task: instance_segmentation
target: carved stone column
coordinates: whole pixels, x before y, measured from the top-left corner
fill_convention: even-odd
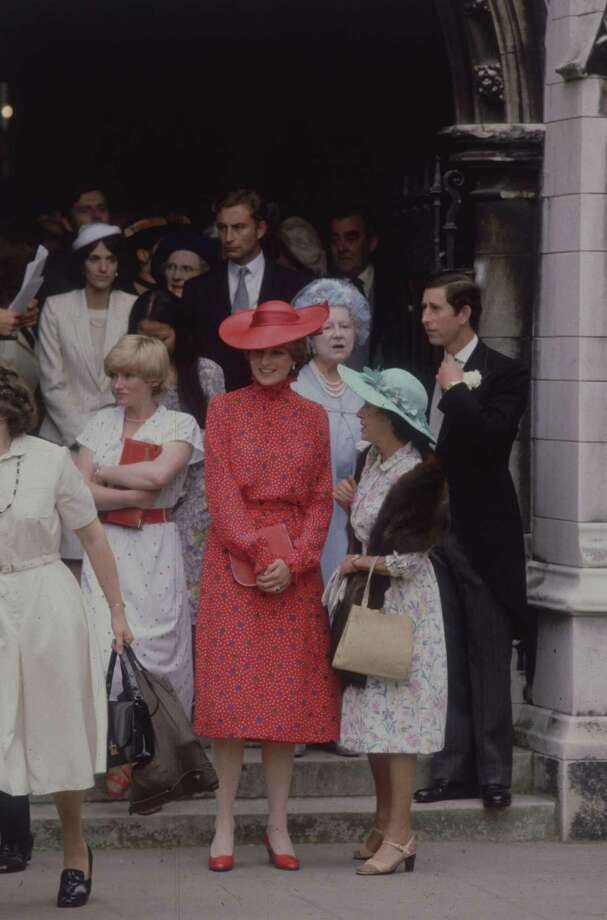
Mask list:
[[[534,355],[534,428],[533,561],[530,566],[530,600],[539,612],[539,642],[533,706],[523,707],[518,736],[536,752],[536,775],[542,788],[558,796],[562,839],[607,838],[607,455],[607,120],[605,116],[606,82],[605,0],[555,0],[550,4],[546,43],[545,121],[546,125],[540,303],[535,322]]]
[[[464,173],[471,207],[469,218],[477,278],[483,290],[483,310],[480,332],[486,343],[507,355],[529,358],[538,265],[539,189],[544,131],[543,125],[515,124],[454,125],[440,133],[449,151],[449,161]],[[528,424],[523,424],[520,438],[515,444],[511,466],[520,501],[526,530],[530,530],[530,464]],[[486,86],[478,91],[489,91]]]

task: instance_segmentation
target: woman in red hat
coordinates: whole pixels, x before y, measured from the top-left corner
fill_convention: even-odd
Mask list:
[[[339,689],[329,661],[329,628],[321,602],[320,560],[332,512],[332,485],[328,421],[322,407],[297,395],[289,386],[306,357],[305,337],[319,331],[329,314],[326,304],[296,309],[278,300],[229,316],[218,329],[223,342],[246,352],[254,381],[250,386],[214,397],[208,407],[205,438],[206,486],[211,522],[203,570],[197,633],[196,676],[196,731],[213,738],[213,759],[219,778],[215,832],[208,867],[223,872],[233,867],[233,807],[241,772],[245,740],[260,740],[268,793],[269,813],[264,841],[271,861],[277,868],[299,869],[287,829],[287,806],[295,743],[325,743],[339,735]]]

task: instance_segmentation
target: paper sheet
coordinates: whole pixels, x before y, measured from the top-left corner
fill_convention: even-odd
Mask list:
[[[39,245],[34,258],[26,267],[22,287],[9,307],[11,309],[18,313],[24,312],[31,301],[36,295],[43,282],[43,272],[48,252],[44,246]]]

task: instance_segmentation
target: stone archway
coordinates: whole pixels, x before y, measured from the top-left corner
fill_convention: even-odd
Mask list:
[[[543,104],[543,42],[545,23],[545,5],[541,0],[445,0],[436,0],[436,7],[444,28],[453,76],[457,123],[533,123],[541,121]]]
[[[501,351],[530,358],[532,327],[539,269],[540,194],[544,131],[542,122],[543,98],[544,38],[546,10],[544,0],[434,0],[445,36],[452,74],[456,123],[440,131],[440,142],[450,163],[465,173],[467,193],[471,201],[473,244],[477,276],[484,289],[484,309],[481,329],[484,339]],[[514,451],[513,467],[527,532],[531,527],[531,490],[530,427],[527,421]]]

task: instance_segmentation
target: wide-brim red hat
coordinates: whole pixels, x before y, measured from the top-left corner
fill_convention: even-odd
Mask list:
[[[253,310],[241,310],[225,319],[219,326],[219,337],[228,345],[243,350],[256,350],[280,346],[318,332],[329,317],[329,307],[327,303],[313,305],[296,309],[287,302],[272,300],[263,303]]]

